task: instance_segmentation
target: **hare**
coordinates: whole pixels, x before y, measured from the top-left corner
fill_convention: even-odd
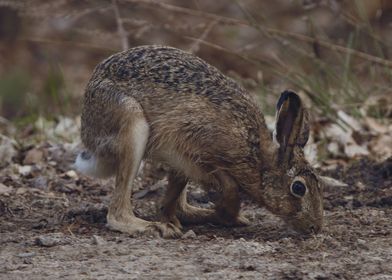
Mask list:
[[[297,231],[304,233],[318,232],[322,228],[323,216],[322,183],[318,176],[305,159],[303,149],[309,137],[308,114],[298,95],[291,91],[283,91],[277,104],[276,128],[273,137],[267,128],[263,115],[251,95],[235,82],[196,56],[178,49],[162,46],[140,46],[111,56],[97,66],[86,89],[81,121],[81,137],[86,150],[79,154],[75,164],[81,172],[100,177],[115,175],[115,189],[108,209],[107,222],[111,229],[131,234],[152,233],[165,237],[177,237],[181,235],[181,223],[214,223],[229,226],[247,225],[248,221],[240,213],[239,191],[247,193],[256,203],[282,218]],[[131,200],[132,184],[143,158],[147,158],[166,163],[172,170],[168,176],[168,188],[163,200],[161,222],[150,222],[136,217],[133,213]],[[214,209],[203,209],[187,204],[186,187],[188,180],[195,181],[206,187],[217,189],[221,197]]]

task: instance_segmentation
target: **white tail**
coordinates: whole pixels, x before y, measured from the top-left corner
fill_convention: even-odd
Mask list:
[[[114,165],[102,159],[87,151],[82,151],[84,152],[79,153],[75,161],[74,165],[75,169],[82,173],[93,177],[102,178],[106,178],[114,175],[115,169]]]

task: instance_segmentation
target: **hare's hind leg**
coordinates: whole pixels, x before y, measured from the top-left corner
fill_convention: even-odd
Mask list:
[[[116,113],[120,114],[121,127],[117,137],[118,159],[118,166],[116,176],[115,189],[110,204],[107,217],[108,227],[112,229],[127,233],[131,235],[146,233],[147,234],[160,235],[164,237],[177,237],[181,235],[181,231],[173,225],[168,223],[149,222],[136,217],[133,213],[131,201],[132,185],[128,183],[133,182],[135,178],[145,151],[149,134],[149,129],[148,124],[143,115],[141,108],[133,99],[129,98],[128,103],[123,110],[119,109]]]

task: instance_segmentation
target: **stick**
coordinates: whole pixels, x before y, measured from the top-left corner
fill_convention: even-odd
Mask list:
[[[116,0],[112,0],[112,3],[114,11],[117,24],[118,32],[119,35],[121,40],[122,49],[125,50],[129,49],[129,45],[127,33],[124,28],[122,18],[121,18],[117,3],[117,1]]]

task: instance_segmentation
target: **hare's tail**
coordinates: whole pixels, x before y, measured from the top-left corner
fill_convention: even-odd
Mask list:
[[[102,178],[106,178],[114,175],[115,171],[115,165],[107,160],[103,159],[88,151],[81,151],[78,155],[73,166],[77,170],[82,173],[93,177]]]

